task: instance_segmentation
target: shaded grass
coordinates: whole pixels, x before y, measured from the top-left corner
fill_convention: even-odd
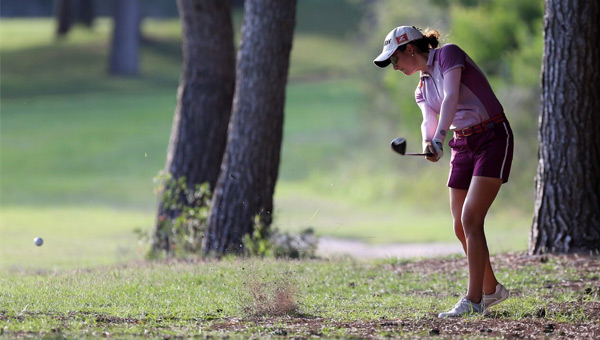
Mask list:
[[[174,94],[178,85],[183,59],[181,48],[181,28],[178,20],[159,20],[147,19],[143,21],[142,31],[144,35],[140,52],[140,68],[138,77],[111,77],[107,72],[112,23],[107,19],[99,19],[92,30],[74,29],[66,39],[56,40],[53,35],[55,22],[49,19],[3,19],[0,31],[0,60],[2,68],[2,76],[0,80],[3,98],[28,98],[34,96],[58,94],[68,95],[95,92],[145,91],[155,89],[167,90]],[[309,30],[305,33],[299,33],[294,37],[289,76],[291,80],[322,79],[350,74],[355,68],[356,60],[348,56],[343,63],[339,59],[341,55],[352,55],[352,44],[338,35],[343,33],[331,31],[330,35]],[[320,30],[318,26],[312,28]]]
[[[133,91],[137,89],[142,91],[155,88],[171,89],[174,93],[178,83],[182,59],[179,34],[176,29],[179,25],[177,21],[164,21],[148,20],[143,30],[150,36],[141,47],[140,56],[140,77],[112,77],[107,73],[111,25],[110,20],[100,18],[92,30],[74,29],[65,40],[54,40],[54,22],[49,19],[8,19],[2,23],[2,42],[0,46],[0,55],[2,66],[2,75],[1,82],[3,98],[23,98],[28,99],[34,96],[58,94],[62,95],[95,92],[108,92]]]

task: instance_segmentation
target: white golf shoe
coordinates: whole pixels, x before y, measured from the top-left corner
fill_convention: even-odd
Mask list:
[[[496,287],[496,291],[492,294],[483,296],[483,301],[484,309],[488,309],[488,308],[500,303],[508,298],[510,294],[509,292],[502,284],[498,283]]]
[[[437,316],[440,318],[453,317],[459,317],[464,315],[477,314],[481,314],[484,310],[483,301],[478,304],[472,302],[465,297],[460,300],[450,311],[441,313]]]

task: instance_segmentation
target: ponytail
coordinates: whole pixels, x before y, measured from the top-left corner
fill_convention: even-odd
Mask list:
[[[428,29],[424,34],[424,38],[423,38],[426,42],[426,44],[431,47],[430,48],[434,49],[438,47],[439,43],[440,34],[438,30],[434,29]],[[427,51],[429,51],[429,48],[427,48]]]
[[[419,51],[425,53],[430,51],[430,49],[434,49],[439,46],[439,42],[440,34],[438,30],[434,29],[429,29],[423,34],[423,38],[411,41],[411,43],[419,49]],[[400,46],[400,51],[404,51],[407,45],[402,45],[404,46]]]

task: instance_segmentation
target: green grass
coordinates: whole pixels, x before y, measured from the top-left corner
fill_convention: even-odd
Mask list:
[[[279,186],[276,196],[278,205],[274,226],[284,230],[299,231],[308,227],[315,228],[316,234],[358,239],[371,244],[444,242],[455,242],[450,212],[442,209],[432,210],[396,200],[389,202],[377,200],[377,204],[368,205],[348,202],[348,197],[335,199],[344,195],[347,191],[338,189],[334,186],[329,186],[330,192],[324,191],[319,196],[301,184],[287,183]],[[495,253],[527,249],[528,217],[517,211],[506,212],[492,209],[487,219],[486,230],[490,252]]]
[[[29,269],[83,268],[143,259],[146,251],[146,245],[138,243],[137,236],[133,233],[134,227],[145,227],[151,225],[152,217],[149,213],[130,210],[120,210],[89,204],[77,206],[14,206],[3,208],[0,214],[0,223],[2,227],[0,238],[0,268]],[[33,247],[33,239],[39,235],[45,240],[42,247]]]
[[[181,69],[180,26],[176,20],[144,20],[140,76],[135,78],[109,77],[106,71],[111,22],[105,19],[98,20],[93,30],[75,29],[66,40],[54,41],[54,23],[47,19],[3,19],[0,24],[1,100],[0,106],[0,232],[1,266],[80,268],[94,263],[105,264],[139,258],[139,248],[132,230],[138,227],[148,232],[152,229],[156,201],[153,177],[163,168],[176,100],[176,90]],[[445,187],[446,163],[422,167],[423,162],[395,157],[386,146],[397,132],[378,117],[373,117],[364,93],[365,81],[358,70],[370,62],[357,53],[356,36],[359,26],[360,6],[356,1],[329,14],[316,2],[301,2],[291,64],[279,181],[275,197],[275,226],[281,230],[296,231],[311,226],[321,235],[360,239],[370,243],[453,241]],[[525,249],[530,220],[528,208],[492,210],[487,229],[492,252]],[[32,248],[31,241],[37,235],[48,240],[43,248],[55,251]],[[82,251],[80,239],[91,239],[80,259],[69,255]],[[108,240],[109,246],[96,242],[99,229]],[[502,190],[500,200],[510,200],[511,191]]]
[[[127,205],[139,208],[148,208],[154,201],[152,190],[152,179],[163,166],[169,135],[169,127],[176,101],[173,95],[160,90],[146,93],[108,95],[95,93],[68,97],[63,96],[37,97],[25,102],[14,99],[5,100],[2,109],[2,200],[2,205],[29,204],[80,204],[99,203],[111,206]]]
[[[84,337],[104,334],[119,338],[138,336],[162,337],[173,336],[245,336],[256,335],[270,336],[282,328],[290,338],[317,331],[326,337],[345,337],[363,334],[360,326],[372,325],[382,333],[386,321],[396,325],[386,331],[404,332],[406,336],[415,336],[441,326],[457,329],[472,327],[475,339],[481,327],[492,328],[496,336],[509,335],[520,325],[529,325],[541,332],[545,324],[554,323],[557,328],[579,327],[580,332],[598,322],[598,314],[588,315],[600,301],[592,269],[573,268],[574,262],[584,260],[591,266],[597,258],[551,257],[542,263],[535,259],[524,260],[519,255],[493,258],[497,266],[498,278],[513,291],[513,298],[494,308],[489,316],[463,318],[460,322],[435,320],[436,312],[450,307],[464,289],[466,278],[466,262],[459,260],[439,260],[423,262],[389,260],[371,263],[359,263],[345,260],[327,261],[290,261],[250,260],[129,264],[125,266],[98,267],[86,270],[5,270],[0,278],[0,327],[7,336],[37,335],[41,336]],[[268,297],[278,291],[292,296],[293,304],[284,316],[255,314],[256,302],[277,304]],[[444,336],[457,337],[466,334],[449,330]],[[264,300],[256,301],[257,292],[263,294]],[[545,287],[556,284],[552,291]]]
[[[143,93],[113,94],[108,102],[105,94],[95,93],[65,96],[59,95],[35,97],[22,104],[20,99],[5,99],[2,109],[2,159],[0,237],[3,259],[1,266],[14,266],[25,262],[27,267],[81,267],[93,264],[93,255],[99,263],[122,262],[140,255],[133,228],[151,231],[156,200],[152,179],[163,166],[175,99],[169,92],[154,90]],[[373,153],[373,160],[360,164],[364,152],[348,146],[360,137],[360,87],[354,80],[290,84],[280,180],[276,189],[275,227],[285,231],[298,231],[312,226],[319,235],[355,238],[374,244],[381,243],[441,242],[454,241],[449,213],[443,195],[436,204],[437,210],[415,206],[414,201],[427,201],[431,191],[413,192],[408,185],[415,179],[411,177],[398,178],[393,166],[404,166],[403,161],[390,156],[387,149]],[[490,248],[493,253],[526,248],[529,217],[519,213],[495,214],[493,208],[487,228]],[[446,170],[438,166],[435,172],[420,175],[443,189]],[[30,241],[38,235],[47,240],[43,248],[62,250],[58,252],[47,250],[42,258]],[[91,239],[93,252],[83,252],[77,257],[70,256],[82,250],[81,239]],[[96,244],[95,229],[102,229],[110,246]],[[79,228],[78,234],[62,227],[74,221]],[[375,176],[367,175],[375,171],[371,166],[375,162],[389,172],[377,171]],[[119,247],[109,243],[111,238],[119,241]],[[354,161],[353,166],[339,166]]]

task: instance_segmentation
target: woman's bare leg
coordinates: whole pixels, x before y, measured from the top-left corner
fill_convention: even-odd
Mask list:
[[[450,201],[455,233],[462,245],[469,263],[469,289],[466,297],[476,303],[481,301],[482,291],[488,294],[493,294],[498,283],[490,263],[488,250],[483,227],[485,217],[501,186],[501,179],[482,177],[475,176],[473,179],[469,190],[456,189],[450,188]]]

